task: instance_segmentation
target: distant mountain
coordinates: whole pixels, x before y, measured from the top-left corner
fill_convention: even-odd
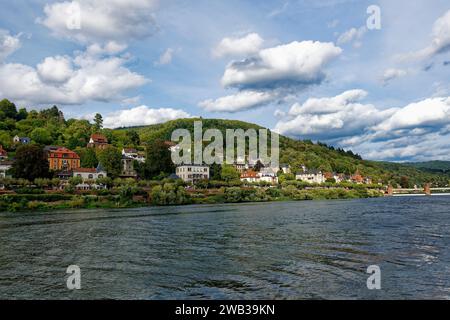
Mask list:
[[[353,174],[358,170],[362,175],[370,177],[376,182],[399,184],[408,182],[411,186],[415,184],[420,185],[426,182],[430,182],[442,185],[447,185],[450,179],[450,175],[435,172],[431,172],[422,168],[409,165],[394,163],[363,160],[359,155],[321,143],[316,144],[308,140],[295,140],[281,135],[280,140],[280,163],[290,164],[293,172],[298,171],[301,165],[305,165],[309,168],[314,169],[319,169],[328,172],[335,172],[349,174]],[[133,130],[138,132],[142,142],[157,139],[170,140],[172,132],[176,129],[188,129],[192,134],[195,121],[202,120],[204,130],[212,128],[221,130],[224,135],[226,129],[236,129],[241,128],[245,130],[252,128],[258,129],[263,127],[251,123],[233,120],[211,119],[197,119],[191,118],[187,119],[180,119],[171,121],[161,124],[139,127],[118,129],[114,130],[123,131]]]
[[[433,172],[437,172],[450,173],[450,161],[439,161],[435,160],[437,161],[418,162],[414,163],[405,163],[405,165],[407,165],[423,170]]]

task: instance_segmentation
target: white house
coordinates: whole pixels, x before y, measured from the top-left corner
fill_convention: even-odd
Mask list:
[[[27,137],[20,137],[17,135],[13,138],[13,142],[16,143],[25,144],[29,144],[31,141],[31,139]]]
[[[286,164],[282,164],[280,167],[280,168],[283,172],[285,174],[289,174],[291,173],[291,169],[290,165]]]
[[[243,182],[255,183],[260,181],[260,177],[257,172],[256,172],[252,170],[248,170],[246,171],[245,171],[241,174],[240,179]]]
[[[202,180],[208,180],[210,177],[210,170],[208,166],[191,164],[192,165],[181,165],[176,168],[176,175],[181,178],[184,182],[191,183],[195,183]]]
[[[104,178],[107,177],[107,172],[100,166],[98,166],[97,169],[93,168],[78,168],[73,170],[73,177],[80,177],[84,180],[82,181],[90,180],[94,180],[94,181],[100,178]]]
[[[12,168],[12,161],[1,161],[0,164],[0,178],[4,178],[8,176],[6,172]]]
[[[145,156],[137,151],[136,149],[132,148],[123,148],[122,151],[122,156],[126,158],[135,160],[139,162],[144,163],[145,161]]]
[[[296,180],[307,182],[312,184],[315,183],[320,184],[325,183],[326,180],[324,175],[321,171],[315,170],[307,170],[296,174]]]

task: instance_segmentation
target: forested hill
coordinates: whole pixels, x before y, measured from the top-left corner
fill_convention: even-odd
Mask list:
[[[216,128],[225,132],[226,129],[260,129],[258,125],[240,121],[215,119],[182,119],[171,121],[161,124],[133,128],[103,129],[101,115],[95,120],[65,119],[64,115],[56,106],[39,111],[16,108],[15,104],[5,99],[0,102],[0,143],[13,159],[16,146],[13,142],[13,136],[30,137],[32,142],[42,146],[49,145],[64,146],[82,155],[86,152],[86,146],[92,133],[101,132],[108,138],[109,142],[119,150],[124,147],[133,147],[143,151],[147,143],[155,139],[170,140],[173,130],[181,128],[193,131],[195,120],[202,120],[204,130],[211,128]],[[410,165],[362,160],[360,156],[350,151],[339,150],[321,143],[315,144],[310,141],[299,141],[281,136],[280,141],[280,163],[290,164],[294,172],[304,165],[311,169],[320,169],[324,171],[352,174],[359,170],[362,175],[372,178],[374,182],[391,183],[397,183],[406,186],[420,185],[426,182],[433,182],[443,186],[449,183],[449,172],[432,172],[428,169],[416,168]],[[81,156],[83,168],[93,165],[88,161],[84,161],[86,157]]]
[[[363,175],[371,177],[375,181],[379,181],[383,183],[389,183],[400,184],[407,186],[421,185],[425,182],[432,182],[441,185],[447,185],[450,179],[450,175],[444,174],[438,174],[410,166],[394,163],[363,160],[360,155],[355,154],[351,151],[346,151],[321,143],[316,144],[308,140],[296,140],[282,136],[280,138],[280,163],[290,164],[294,170],[302,165],[312,169],[320,169],[324,171],[352,174],[358,171]],[[211,119],[200,119],[191,118],[171,121],[165,123],[141,127],[116,129],[119,131],[124,131],[135,130],[139,135],[142,141],[157,139],[170,140],[172,132],[176,129],[183,128],[193,132],[194,122],[201,120],[203,125],[203,130],[213,128],[221,130],[225,136],[225,129],[236,129],[240,128],[246,130],[252,128],[256,129],[263,128],[257,125],[241,121],[233,120]]]

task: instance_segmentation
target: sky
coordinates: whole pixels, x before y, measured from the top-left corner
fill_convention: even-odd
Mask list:
[[[261,125],[293,138],[314,140],[355,151],[367,159],[397,161],[450,160],[450,3],[446,0],[384,0],[380,1],[348,0],[278,0],[266,1],[238,0],[80,0],[76,1],[28,0],[0,1],[0,99],[8,98],[21,108],[38,109],[58,105],[68,118],[92,119],[96,112],[103,114],[105,126],[110,128],[153,124],[179,118],[199,116],[206,118],[238,119]]]

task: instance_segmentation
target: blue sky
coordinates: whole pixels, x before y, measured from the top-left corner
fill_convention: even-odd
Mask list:
[[[7,98],[29,108],[42,108],[57,103],[68,117],[91,118],[93,113],[102,112],[107,126],[151,124],[182,117],[197,116],[243,120],[259,124],[293,137],[323,141],[358,152],[369,159],[402,161],[438,159],[450,160],[450,4],[446,0],[423,1],[290,0],[270,1],[230,0],[226,1],[148,0],[81,0],[75,1],[19,0],[0,3],[0,98]],[[381,11],[381,30],[369,30],[365,22],[369,17],[366,11],[370,5],[377,5]],[[77,20],[80,28],[69,27]]]

